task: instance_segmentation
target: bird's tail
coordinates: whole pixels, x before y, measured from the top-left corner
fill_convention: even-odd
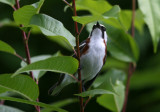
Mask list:
[[[71,76],[64,74],[63,73],[60,77],[59,81],[50,88],[48,92],[49,95],[56,95],[60,92],[61,92],[62,89],[66,86],[70,84],[75,82],[75,81]]]

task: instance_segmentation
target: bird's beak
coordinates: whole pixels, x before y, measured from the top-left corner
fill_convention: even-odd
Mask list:
[[[100,25],[98,21],[97,22],[96,26],[99,27],[100,27]]]

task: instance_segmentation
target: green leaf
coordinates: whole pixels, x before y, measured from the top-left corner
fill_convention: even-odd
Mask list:
[[[4,105],[0,105],[0,112],[25,112],[16,108]]]
[[[41,55],[39,56],[31,57],[31,63],[32,63],[42,60],[46,59],[51,57],[51,55]],[[35,70],[37,71],[33,71],[33,74],[34,78],[38,79],[37,80],[41,77],[46,73],[45,71],[41,71]],[[27,65],[23,60],[21,63],[21,67],[23,67],[27,66]],[[28,73],[29,73],[29,72],[28,71]]]
[[[114,6],[108,11],[103,14],[104,17],[118,17],[119,13],[121,10],[119,6],[117,5]]]
[[[159,13],[160,7],[160,1],[158,0],[138,0],[139,7],[142,12],[144,16],[144,20],[147,25],[148,25],[152,38],[154,50],[154,52],[157,52],[157,48],[160,36],[160,17]]]
[[[14,10],[13,16],[16,23],[19,24],[28,25],[32,16],[35,14],[36,14],[37,9],[34,7],[30,5],[25,5],[27,6],[24,6],[21,8],[15,11]]]
[[[44,35],[48,36],[49,39],[54,40],[63,40],[66,45],[67,45],[73,49],[74,48],[71,46],[75,46],[75,39],[73,35],[65,28],[61,22],[51,17],[44,14],[38,14],[34,15],[31,19],[30,24],[32,27],[38,27]]]
[[[106,73],[98,77],[97,78],[93,84],[93,87],[99,89],[104,89],[110,91],[112,91],[116,94],[106,94],[101,96],[97,98],[97,102],[104,107],[110,109],[112,111],[116,112],[120,112],[122,108],[124,99],[124,91],[125,91],[123,83],[125,80],[126,74],[122,70],[112,69],[110,70]]]
[[[110,91],[102,89],[93,89],[95,90],[91,90],[83,92],[79,94],[74,94],[77,96],[85,97],[90,96],[92,97],[96,95],[103,94],[115,94],[111,91]]]
[[[141,34],[143,32],[144,22],[144,18],[142,12],[140,10],[136,10],[135,19],[135,28],[137,28],[137,29]]]
[[[131,26],[132,15],[132,11],[130,10],[123,10],[120,12],[119,19],[121,24],[125,30],[125,31],[129,31],[128,30]]]
[[[123,106],[124,98],[124,86],[120,81],[116,81],[116,84],[113,88],[117,94],[106,94],[101,96],[97,98],[97,102],[102,106],[112,111],[117,112],[121,112]]]
[[[84,25],[85,24],[92,23],[90,22],[100,21],[101,20],[102,21],[110,18],[117,17],[119,12],[120,12],[120,10],[119,6],[115,5],[116,6],[113,6],[110,10],[106,12],[102,15],[98,15],[86,16],[80,16],[82,17],[76,16],[72,17],[74,21],[75,21]]]
[[[0,51],[9,53],[14,54],[16,54],[15,50],[9,45],[6,43],[0,40]]]
[[[80,16],[82,17],[76,16],[72,17],[74,21],[78,22],[79,23],[84,25],[89,23],[93,22],[104,19],[103,16],[99,15],[100,16]]]
[[[25,72],[31,71],[34,70],[46,71],[50,71],[60,73],[66,73],[70,74],[70,75],[75,73],[77,71],[78,67],[78,62],[75,58],[68,56],[58,56],[56,57],[52,57],[44,60],[38,61],[29,65],[25,66],[26,67],[21,68],[15,72],[13,76],[14,76],[20,73]]]
[[[111,9],[111,6],[107,1],[103,0],[95,0],[97,1],[93,0],[76,0],[76,7],[77,11],[82,10],[86,10],[90,12],[94,15],[94,14],[99,15],[104,13],[108,10]]]
[[[94,82],[92,86],[97,89],[105,89],[111,91],[113,91],[114,93],[113,86],[114,85],[115,85],[117,80],[123,82],[124,82],[126,78],[126,74],[121,70],[115,69],[111,68],[113,69],[108,70],[106,73],[101,75],[102,76],[97,77],[97,78]]]
[[[39,13],[42,6],[44,2],[44,0],[40,0],[40,1],[33,4],[31,5],[34,6],[37,10],[37,15]]]
[[[26,100],[12,97],[1,97],[0,95],[0,99],[5,100],[13,101],[27,104],[35,105],[43,107],[52,109],[53,111],[64,112],[69,112],[67,111],[62,109],[54,106],[49,105],[44,103],[33,101]]]
[[[0,0],[1,3],[3,3],[7,4],[11,6],[14,6],[15,4],[15,0]]]
[[[36,100],[38,98],[39,94],[38,86],[37,85],[29,76],[19,75],[17,77],[11,78],[12,74],[1,74],[0,77],[0,88],[5,89],[8,91],[11,91],[17,93],[30,100]]]
[[[112,56],[116,58],[117,59],[127,62],[132,62],[136,63],[136,61],[138,61],[139,54],[139,50],[137,45],[133,38],[128,34],[122,30],[117,29],[113,28],[109,27],[111,28],[107,28],[108,39],[107,44],[108,46],[107,47]]]
[[[77,97],[76,99],[67,99],[53,103],[54,104],[50,104],[52,107],[52,105],[56,107],[63,107],[70,104],[77,102],[78,102],[78,101]],[[40,112],[52,112],[54,110],[50,108],[45,108],[40,110],[42,111]]]

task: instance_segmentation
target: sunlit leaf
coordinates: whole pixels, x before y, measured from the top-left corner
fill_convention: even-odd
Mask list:
[[[44,0],[40,0],[40,1],[33,4],[31,5],[33,6],[37,9],[37,13],[39,13],[42,6],[44,2]]]
[[[7,4],[11,6],[14,6],[15,4],[15,0],[0,0],[1,3],[3,3]]]
[[[92,89],[94,90],[90,90],[80,93],[81,94],[76,94],[74,95],[84,97],[91,96],[92,97],[96,95],[105,94],[115,94],[112,92],[107,90],[101,89]]]
[[[4,105],[0,105],[0,112],[25,112],[21,110],[16,108]]]
[[[21,8],[15,11],[14,10],[13,16],[16,23],[19,24],[28,25],[32,16],[35,14],[36,14],[37,9],[34,7],[30,5],[25,5],[27,6],[24,6]]]
[[[62,112],[69,112],[67,111],[62,109],[54,106],[49,105],[44,103],[33,101],[26,100],[18,98],[10,97],[1,97],[0,95],[0,99],[5,100],[13,101],[27,104],[40,106],[41,107],[49,108],[53,110],[53,111]]]
[[[76,8],[78,11],[81,10],[86,10],[92,13],[92,14],[96,14],[97,15],[105,13],[107,10],[111,9],[111,6],[107,1],[103,0],[96,0],[98,1],[92,0],[76,0]]]
[[[7,89],[7,91],[11,91],[17,93],[30,100],[34,100],[33,101],[37,99],[39,94],[38,86],[37,85],[29,76],[19,75],[17,77],[11,78],[11,75],[13,74],[1,74],[0,77],[0,88],[5,89],[5,91],[5,93]]]
[[[114,18],[118,17],[118,12],[119,14],[120,10],[119,6],[115,5],[115,6],[110,9],[110,10],[106,12],[102,15],[95,15],[87,16],[83,16],[79,17],[81,16],[76,16],[72,17],[74,21],[75,21],[82,24],[87,24],[93,22],[102,20],[101,21],[111,18],[112,18],[116,17]]]
[[[141,10],[144,16],[144,20],[147,25],[148,25],[152,38],[154,50],[155,53],[157,50],[157,48],[160,36],[160,15],[159,13],[160,7],[159,3],[160,5],[160,0],[138,0],[140,10]]]
[[[36,70],[45,71],[50,71],[60,73],[67,73],[71,75],[72,74],[76,72],[78,68],[78,62],[75,58],[68,56],[58,56],[56,57],[52,57],[44,60],[38,61],[34,63],[28,65],[22,68],[21,68],[15,72],[13,76],[14,76],[20,73],[30,71]]]
[[[11,46],[4,42],[0,40],[0,51],[9,53],[13,54],[17,53],[15,51]]]

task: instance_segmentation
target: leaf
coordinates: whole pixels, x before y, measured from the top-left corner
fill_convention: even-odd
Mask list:
[[[144,20],[144,18],[142,12],[140,10],[136,10],[135,19],[135,28],[137,28],[137,29],[141,34],[143,32]]]
[[[110,69],[108,72],[98,77],[97,78],[93,84],[93,87],[97,89],[104,89],[110,91],[112,91],[116,94],[106,94],[101,96],[97,98],[97,102],[102,106],[111,110],[112,111],[116,112],[120,112],[122,108],[124,99],[124,87],[123,83],[125,80],[126,75],[124,71],[115,69]]]
[[[77,102],[78,102],[78,101],[77,97],[76,99],[67,99],[60,101],[56,102],[50,105],[52,106],[52,105],[56,107],[63,107],[70,104]],[[45,108],[40,110],[42,111],[40,112],[52,112],[54,110],[50,108]]]
[[[103,94],[115,94],[111,91],[110,91],[102,89],[93,89],[95,90],[90,90],[83,92],[79,94],[74,94],[77,96],[85,97],[90,96],[92,97],[96,95]]]
[[[15,51],[11,46],[4,42],[0,40],[0,51],[10,53],[15,55],[17,53]]]
[[[42,60],[46,59],[51,57],[51,55],[39,55],[41,56],[37,56],[31,57],[31,63],[32,63]],[[37,80],[41,77],[46,73],[45,71],[41,71],[35,70],[37,71],[33,71],[34,78],[38,79]],[[21,63],[21,67],[23,67],[27,66],[27,65],[23,60]],[[28,71],[28,73],[29,73],[29,72]]]
[[[35,14],[36,14],[37,9],[34,7],[30,5],[25,5],[27,6],[24,6],[21,8],[15,11],[14,10],[13,16],[16,23],[19,24],[28,25],[32,16]]]
[[[154,49],[154,52],[157,52],[157,48],[160,36],[160,17],[159,13],[160,7],[160,1],[158,0],[139,0],[138,2],[140,10],[141,10],[144,16],[144,20],[147,25],[148,25],[152,38],[153,45]]]
[[[102,106],[112,111],[117,112],[121,112],[123,106],[124,98],[124,86],[120,81],[116,81],[116,86],[115,84],[114,89],[117,94],[106,94],[101,96],[97,98],[97,102]]]
[[[68,56],[58,56],[56,57],[52,57],[44,60],[38,61],[34,63],[28,65],[22,68],[21,68],[14,73],[13,76],[14,76],[20,73],[34,70],[49,71],[60,73],[67,73],[71,75],[72,74],[76,72],[78,68],[78,62],[75,58]]]
[[[126,33],[122,30],[117,29],[112,27],[108,27],[110,28],[107,28],[108,39],[107,44],[108,51],[112,54],[111,55],[117,59],[127,62],[132,62],[136,63],[136,61],[138,61],[139,54],[139,50],[137,45],[133,38],[128,34]]]
[[[101,15],[97,16],[83,16],[79,17],[81,16],[76,16],[72,17],[74,21],[78,22],[79,23],[84,25],[89,23],[93,22],[104,19],[103,16],[99,16]]]
[[[26,100],[12,97],[1,97],[0,95],[0,99],[5,100],[13,101],[27,104],[35,105],[47,108],[49,108],[55,111],[62,112],[69,112],[67,111],[62,109],[54,106],[49,105],[44,103],[33,101]]]
[[[38,27],[44,35],[48,36],[48,38],[52,40],[52,39],[54,40],[55,39],[59,39],[63,40],[66,44],[72,48],[74,48],[71,46],[75,46],[75,39],[73,35],[65,28],[61,22],[51,17],[44,14],[38,14],[34,15],[31,19],[30,24],[32,27]]]
[[[16,108],[4,105],[0,105],[0,112],[25,112]]]
[[[115,92],[113,90],[113,85],[115,85],[117,80],[123,82],[125,81],[126,77],[126,76],[125,72],[121,70],[115,69],[111,68],[113,69],[108,70],[106,73],[101,75],[102,76],[97,77],[97,78],[94,82],[92,86],[97,89],[105,89],[111,91]]]
[[[20,75],[16,76],[18,77],[11,78],[12,74],[1,74],[0,77],[0,88],[5,89],[8,91],[11,91],[17,93],[30,100],[34,100],[33,101],[37,99],[39,95],[39,92],[37,84],[28,76]]]
[[[125,30],[126,31],[128,31],[131,26],[132,15],[132,11],[130,10],[123,10],[120,12],[119,19],[121,24]]]
[[[7,4],[11,6],[14,6],[15,4],[15,0],[0,0],[1,3],[3,3]]]
[[[103,0],[96,0],[98,1],[92,0],[76,0],[76,7],[77,11],[82,10],[86,10],[90,12],[94,15],[94,14],[98,15],[102,14],[108,10],[111,9],[111,6],[107,1]]]
[[[37,15],[39,13],[42,6],[44,2],[44,0],[40,0],[40,1],[33,4],[31,5],[34,6],[37,10]]]
[[[113,17],[117,17],[119,12],[120,12],[120,10],[119,6],[115,5],[116,6],[113,6],[110,10],[106,12],[102,15],[97,15],[87,16],[83,16],[79,17],[81,16],[76,16],[72,17],[74,21],[75,21],[84,25],[85,24],[92,23],[90,22],[100,21],[101,20],[102,21]]]

